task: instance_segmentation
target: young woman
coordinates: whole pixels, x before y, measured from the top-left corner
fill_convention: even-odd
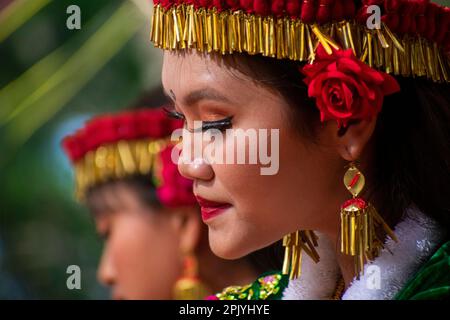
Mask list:
[[[406,299],[441,298],[450,294],[448,228],[450,223],[449,202],[450,110],[449,9],[424,1],[341,0],[155,1],[151,39],[164,53],[162,83],[173,104],[171,115],[185,120],[185,138],[197,131],[194,121],[202,120],[202,130],[251,129],[279,129],[279,171],[273,175],[260,175],[261,164],[218,164],[204,155],[193,157],[189,144],[184,144],[179,169],[184,176],[194,180],[194,191],[203,209],[220,208],[208,221],[210,247],[218,256],[231,259],[238,258],[283,238],[286,249],[284,272],[290,273],[292,279],[284,294],[285,299]],[[232,135],[226,135],[220,148],[227,150],[235,140]],[[371,15],[370,5],[376,5],[381,15]],[[303,270],[300,269],[302,251],[304,257]],[[209,143],[202,140],[205,150]]]
[[[206,236],[206,229],[201,221],[199,210],[192,192],[192,182],[181,176],[170,156],[174,145],[169,138],[171,131],[181,126],[179,121],[168,119],[161,109],[144,109],[111,115],[104,115],[94,118],[74,134],[64,139],[63,146],[75,169],[77,192],[77,198],[87,205],[94,218],[98,232],[104,239],[105,243],[97,277],[102,283],[111,287],[113,299],[203,299],[208,295],[230,285],[245,284],[264,271],[267,266],[250,257],[234,261],[222,260],[211,253]],[[277,287],[287,284],[280,275],[273,275],[278,278]],[[278,293],[272,293],[271,298],[276,297]]]

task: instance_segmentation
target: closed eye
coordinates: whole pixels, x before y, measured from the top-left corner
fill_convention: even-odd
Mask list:
[[[211,129],[216,129],[222,131],[231,127],[232,125],[232,116],[230,116],[223,119],[211,121],[202,121],[202,127],[198,129],[194,129],[188,130],[192,132],[203,131],[205,131]],[[164,108],[164,110],[166,113],[168,117],[180,120],[182,120],[186,121],[184,115],[180,113],[175,110]]]
[[[163,109],[168,117],[175,119],[181,120],[185,120],[185,119],[184,115],[172,109],[169,109],[169,107],[164,107]]]
[[[213,121],[203,121],[201,130],[204,131],[211,129],[216,129],[222,131],[227,129],[231,127],[232,125],[232,116],[222,119]]]

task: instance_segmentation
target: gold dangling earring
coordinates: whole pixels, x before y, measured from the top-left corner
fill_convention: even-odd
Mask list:
[[[302,250],[312,258],[314,262],[318,263],[320,258],[315,248],[315,247],[319,246],[317,242],[318,238],[316,234],[311,230],[299,230],[284,236],[283,239],[283,245],[285,248],[285,252],[283,265],[282,272],[285,275],[289,274],[289,279],[295,279],[300,277],[301,273],[302,255]]]
[[[344,175],[343,181],[346,188],[353,196],[353,198],[344,202],[341,207],[341,230],[340,235],[341,249],[341,253],[354,257],[355,273],[358,279],[361,273],[363,274],[365,262],[370,261],[379,255],[380,250],[383,248],[383,241],[380,240],[375,232],[376,228],[382,227],[385,233],[391,237],[394,241],[398,241],[394,233],[377,212],[373,205],[359,197],[358,196],[363,189],[365,184],[365,179],[363,175],[356,166],[354,162],[351,162],[348,169]]]
[[[173,293],[175,300],[202,300],[211,293],[209,291],[203,282],[199,279],[198,274],[198,263],[196,257],[192,254],[187,254],[184,258],[183,275],[176,282],[174,286]]]

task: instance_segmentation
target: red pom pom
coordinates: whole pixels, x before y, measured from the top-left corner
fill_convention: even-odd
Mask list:
[[[382,21],[385,22],[388,27],[395,33],[400,23],[400,17],[399,12],[401,5],[401,1],[399,0],[385,0],[384,5],[386,11],[386,15],[382,17]]]
[[[439,28],[436,32],[434,38],[435,41],[439,44],[443,43],[450,28],[450,8],[448,7],[442,7],[440,11],[439,18],[438,22]]]
[[[167,127],[170,120],[166,115],[164,111],[160,109],[147,109],[145,110],[141,110],[136,113],[136,126],[137,136],[140,138],[149,137],[157,139],[166,136],[170,133]]]
[[[160,0],[160,3],[162,7],[167,8],[171,7],[174,3],[174,0]]]
[[[346,1],[341,0],[337,0],[334,4],[333,8],[332,9],[332,19],[336,21],[340,21],[345,19],[345,11],[344,2]]]
[[[253,0],[240,0],[240,5],[242,10],[247,13],[253,13]]]
[[[426,27],[424,35],[424,37],[431,41],[436,30],[436,14],[439,10],[438,6],[434,3],[430,2],[427,7],[426,14],[425,13],[426,19]]]
[[[83,134],[82,130],[78,130],[74,135],[68,136],[63,139],[61,143],[61,145],[64,151],[72,163],[74,163],[82,157],[85,153],[84,147],[80,138]]]
[[[294,19],[298,18],[300,16],[301,10],[301,2],[298,0],[286,0],[286,11],[291,18]]]
[[[406,33],[410,30],[410,26],[413,20],[415,13],[415,5],[413,2],[405,1],[399,10],[399,14],[401,19],[396,31],[402,34]]]
[[[130,112],[125,112],[116,116],[116,125],[117,135],[118,139],[123,139],[127,140],[136,138],[137,136],[135,128],[135,117],[134,113]]]
[[[319,0],[319,4],[318,6],[316,18],[317,22],[321,23],[325,23],[330,21],[331,20],[332,12],[331,12],[335,5],[341,1],[342,0]]]
[[[86,141],[84,143],[87,151],[95,149],[102,144],[105,144],[113,142],[117,140],[116,122],[114,117],[109,115],[103,115],[93,119],[86,124],[85,131],[85,137]]]
[[[271,9],[272,13],[276,16],[279,17],[283,15],[284,14],[285,6],[285,0],[272,0]]]
[[[343,19],[351,19],[355,17],[356,8],[355,4],[353,0],[344,0],[342,1],[343,9]]]
[[[240,4],[239,0],[226,0],[226,3],[228,7],[229,8],[233,11],[236,11],[240,9]]]
[[[225,0],[213,0],[212,3],[213,7],[215,7],[216,8],[218,12],[220,12],[226,9],[226,4]]]
[[[270,0],[255,0],[253,4],[253,8],[254,12],[255,13],[262,16],[266,16],[269,15],[271,5]]]
[[[417,6],[416,25],[416,31],[419,35],[423,35],[425,31],[426,27],[426,19],[425,15],[427,6],[429,2],[429,0],[417,0]]]
[[[376,5],[381,6],[381,4],[383,0],[362,0],[363,4],[357,12],[356,15],[356,20],[360,23],[364,25],[365,25],[370,13],[367,12],[368,7],[372,5]],[[347,3],[346,6],[346,11],[347,9],[349,14],[350,14],[352,9],[352,5]]]
[[[384,7],[387,13],[392,12],[397,12],[401,6],[402,5],[402,1],[400,0],[384,0]],[[380,4],[375,2],[373,3],[370,4]]]
[[[315,22],[317,8],[317,0],[303,0],[303,2],[301,10],[301,20],[306,23],[311,23]]]

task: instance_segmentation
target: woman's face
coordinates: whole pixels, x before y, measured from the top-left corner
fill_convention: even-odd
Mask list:
[[[143,205],[132,191],[125,186],[117,186],[115,192],[103,192],[104,201],[112,204],[117,210],[110,212],[95,213],[95,220],[98,233],[105,239],[103,252],[98,271],[98,277],[101,282],[111,288],[113,299],[171,299],[173,285],[181,273],[182,255],[179,242],[179,234],[171,218],[172,214],[168,212],[157,212]]]
[[[332,217],[324,217],[324,212],[337,211],[342,194],[335,191],[341,188],[343,162],[333,146],[325,143],[325,137],[319,132],[316,145],[304,140],[289,124],[290,111],[286,101],[277,93],[257,83],[235,69],[231,73],[220,59],[191,50],[173,52],[165,51],[162,74],[162,80],[165,92],[172,98],[177,113],[185,118],[187,129],[193,129],[195,119],[207,122],[222,120],[232,116],[228,129],[279,129],[279,168],[277,173],[272,175],[261,175],[261,164],[208,164],[197,159],[189,164],[179,162],[179,170],[185,176],[194,180],[194,192],[200,199],[204,219],[209,228],[210,245],[214,253],[223,258],[234,259],[266,246],[282,238],[285,234],[300,229],[319,229],[325,219],[336,219],[332,225],[338,225],[338,212]],[[232,138],[224,137],[223,149],[230,145]],[[183,146],[182,155],[188,154],[188,147]],[[223,125],[218,125],[217,129],[224,129]],[[321,132],[330,131],[324,128]]]

